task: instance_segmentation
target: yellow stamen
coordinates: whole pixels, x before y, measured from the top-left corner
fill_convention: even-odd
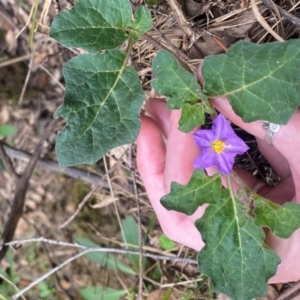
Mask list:
[[[223,152],[224,149],[226,144],[221,140],[217,139],[219,140],[215,140],[212,144],[212,148],[214,152],[215,151],[216,153],[220,153]]]

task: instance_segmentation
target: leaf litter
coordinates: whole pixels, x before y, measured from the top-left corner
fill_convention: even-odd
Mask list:
[[[0,59],[0,123],[8,123],[18,127],[18,132],[4,141],[19,150],[32,153],[47,123],[63,100],[63,88],[64,82],[61,72],[62,66],[71,58],[80,52],[76,49],[65,49],[43,34],[59,10],[71,7],[75,4],[71,1],[56,1],[49,8],[45,23],[38,25],[38,29],[34,36],[34,44],[38,43],[22,105],[17,105],[31,58],[29,35],[34,28],[34,20],[29,18],[34,1],[24,0],[22,6],[13,0],[3,0],[0,4]],[[151,31],[134,45],[130,63],[138,71],[147,97],[156,96],[150,85],[152,74],[151,61],[160,48],[166,48],[178,57],[183,58],[183,63],[194,71],[205,55],[222,53],[236,41],[242,39],[263,43],[272,41],[273,37],[256,21],[248,1],[209,1],[205,4],[190,0],[193,10],[183,10],[179,4],[179,16],[170,5],[171,1],[163,1],[158,5],[150,7],[154,24]],[[82,235],[104,246],[116,246],[121,240],[114,209],[110,206],[101,205],[101,209],[92,210],[88,204],[69,226],[61,230],[56,229],[76,210],[77,205],[90,189],[89,185],[46,169],[36,169],[30,181],[23,218],[14,237],[44,236],[55,239],[73,241],[76,236]],[[79,260],[65,268],[55,277],[46,282],[57,289],[52,299],[68,299],[77,295],[80,288],[100,284],[114,288],[135,287],[135,279],[123,277],[118,270],[112,272],[87,260]],[[20,288],[45,273],[54,264],[59,263],[76,252],[71,250],[33,244],[29,247],[25,246],[14,253],[15,269],[20,278],[17,284]],[[125,152],[118,160],[113,154],[109,159],[118,161],[118,165],[124,166],[111,181],[114,193],[112,197],[108,184],[97,191],[89,204],[95,205],[104,199],[109,199],[108,204],[118,197],[117,206],[122,219],[129,213],[136,216],[132,184],[128,162],[134,155],[134,148]],[[272,182],[278,180],[274,172],[259,152],[252,136],[240,130],[236,129],[250,147],[250,157],[244,156],[238,159],[238,164]],[[283,39],[299,38],[299,28],[272,12],[260,3],[258,8],[261,15]],[[1,220],[4,220],[15,190],[13,175],[6,171],[0,171]],[[173,293],[178,300],[188,290],[201,290],[202,296],[196,293],[191,300],[209,296],[210,285],[203,282],[199,284],[190,284],[185,288],[178,284],[174,289]],[[164,272],[163,282],[155,284],[151,282],[153,291],[159,290],[162,284],[172,283],[180,277],[182,273],[170,269],[170,264],[152,263],[152,267],[157,267]],[[142,209],[142,224],[145,231],[153,213],[142,185],[140,178],[138,178]],[[161,253],[155,240],[162,234],[156,222],[147,239],[147,246]],[[47,160],[56,160],[54,152],[55,133],[46,143],[43,157]],[[22,151],[11,159],[18,174],[23,171],[27,163],[22,160]],[[102,176],[105,172],[103,161],[99,161],[94,167],[84,168],[85,172]],[[269,299],[274,299],[286,287],[278,285],[268,287]],[[187,24],[192,22],[191,31],[195,37],[195,41],[191,41],[182,29],[183,16]],[[299,10],[286,1],[279,7],[294,14]],[[39,5],[36,18],[39,19],[47,1]],[[28,25],[16,40],[12,38],[24,27],[29,19]],[[184,249],[187,255],[195,256],[190,249]],[[33,299],[38,290],[33,290],[33,296],[28,295],[28,299]],[[141,1],[132,1],[134,9]],[[148,291],[149,299],[153,299],[154,293]],[[65,122],[61,122],[57,127],[62,128]],[[116,271],[119,279],[115,280]],[[175,248],[177,254],[180,248]]]

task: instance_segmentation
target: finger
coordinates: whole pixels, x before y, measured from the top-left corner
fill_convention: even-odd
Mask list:
[[[193,164],[200,151],[199,150],[194,141],[193,132],[187,134],[183,132],[178,129],[178,122],[182,113],[178,110],[172,110],[170,117],[170,127],[167,144],[166,163],[164,182],[167,193],[169,190],[170,184],[173,180],[181,184],[186,184],[189,180],[194,170]]]
[[[295,196],[294,202],[299,203],[300,203],[300,177],[299,170],[300,172],[299,168],[292,166],[291,167],[292,175],[294,180],[295,190],[296,191]]]
[[[291,122],[286,126],[282,126],[281,128],[274,138],[273,143],[274,147],[261,147],[263,154],[272,158],[272,167],[278,171],[278,175],[284,178],[290,175],[289,166],[285,164],[286,160],[290,165],[292,160],[294,164],[291,153],[291,143],[287,149],[286,145],[288,136],[290,133],[287,127],[292,127],[295,125],[290,124]],[[241,118],[235,114],[232,108],[227,99],[223,98],[216,98],[212,100],[213,105],[225,116],[238,126],[242,128],[264,142],[266,131],[263,127],[261,121],[251,122],[253,123],[247,123],[243,122]],[[300,158],[297,165],[300,167]],[[298,142],[300,148],[300,139]],[[274,155],[272,152],[274,151]],[[279,151],[274,150],[276,149]]]
[[[263,129],[261,121],[250,123],[246,123],[242,121],[242,119],[235,114],[231,106],[226,98],[219,97],[211,100],[213,104],[222,114],[228,118],[234,123],[245,130],[254,135],[257,139],[258,145],[261,152],[266,158],[272,166],[278,175],[283,179],[288,178],[291,174],[290,167],[285,158],[275,147],[269,147],[264,140],[266,133],[265,129]],[[202,63],[199,67],[197,75],[199,81],[203,86],[203,78],[201,73]]]
[[[291,174],[290,176],[281,181],[277,186],[272,188],[269,186],[267,186],[263,188],[259,191],[259,194],[264,197],[271,200],[276,203],[280,205],[282,205],[287,202],[292,201],[295,197],[295,191],[294,180]]]
[[[282,180],[283,180],[291,176],[291,172],[289,164],[287,160],[275,147],[271,146],[268,145],[265,141],[258,138],[256,138],[257,143],[260,151],[271,165],[276,173],[277,174],[279,175]]]
[[[137,139],[137,166],[146,186],[147,186],[149,180],[149,185],[158,184],[163,182],[163,174],[165,166],[166,149],[163,141],[161,133],[154,120],[146,116],[141,116],[141,127],[140,132]]]
[[[260,138],[260,139],[264,140],[265,135],[267,131],[263,128],[261,120],[259,121],[248,123],[243,122],[241,118],[237,115],[236,115],[231,106],[228,100],[225,98],[219,97],[221,98],[215,98],[211,99],[211,101],[215,108],[226,117],[235,124],[256,137]]]
[[[163,134],[166,138],[168,137],[170,122],[169,123],[170,115],[171,111],[167,109],[165,99],[157,98],[151,98],[146,102],[145,107],[146,111],[156,122],[158,126],[161,130]]]
[[[150,118],[146,116],[141,116],[142,126],[137,141],[137,165],[151,203],[160,223],[163,232],[172,240],[179,242],[198,251],[204,246],[201,237],[192,220],[184,214],[173,211],[167,211],[161,204],[159,199],[166,194],[163,182],[163,176],[165,164],[165,157],[166,155],[165,148],[161,133],[156,123]]]

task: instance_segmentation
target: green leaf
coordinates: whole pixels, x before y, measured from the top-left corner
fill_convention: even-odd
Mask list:
[[[162,249],[167,250],[171,250],[175,247],[175,243],[166,236],[167,235],[162,234],[159,238],[159,243]]]
[[[220,177],[218,173],[213,176],[209,177],[205,175],[203,170],[198,169],[194,171],[194,172],[188,184],[184,186],[174,182],[171,183],[171,190],[169,194],[161,198],[161,202],[164,207],[169,210],[173,210],[184,213],[188,215],[192,215],[196,211],[198,207],[209,201],[218,201],[220,196],[221,186],[221,182]]]
[[[67,166],[79,164],[93,164],[99,160],[106,152],[117,146],[135,141],[139,130],[140,125],[139,114],[144,98],[143,90],[136,72],[133,68],[125,65],[125,53],[119,50],[110,50],[102,54],[87,54],[78,56],[72,59],[64,66],[63,71],[66,81],[65,103],[55,112],[55,117],[62,117],[67,119],[67,124],[63,131],[58,133],[56,145],[56,150],[58,161],[60,166]]]
[[[85,254],[86,257],[102,266],[104,266],[109,269],[122,271],[124,273],[132,275],[136,275],[136,272],[130,268],[125,264],[115,257],[113,254],[104,252],[92,252]],[[97,244],[85,238],[78,237],[74,240],[78,243],[85,246],[98,248],[101,247]]]
[[[5,125],[0,125],[0,137],[7,137],[13,135],[17,130],[18,129],[14,126],[10,125],[3,124]]]
[[[85,300],[97,300],[101,299],[110,300],[118,300],[123,296],[127,294],[128,293],[124,290],[117,290],[107,287],[98,286],[98,287],[85,288],[80,290],[80,294],[84,299]]]
[[[132,13],[131,6],[129,0],[82,0],[71,9],[60,13],[55,18],[50,29],[50,36],[55,39],[63,45],[67,47],[78,47],[86,50],[89,52],[97,52],[106,49],[112,49],[121,46],[129,37],[128,32],[134,40],[138,40],[141,36],[151,28],[152,24],[150,11],[145,6],[140,6],[135,13],[135,20],[131,23]]]
[[[149,10],[144,6],[140,6],[137,10],[134,15],[135,20],[131,25],[135,30],[130,33],[130,36],[136,41],[145,33],[151,29],[152,23],[151,14]]]
[[[264,247],[264,233],[262,229],[254,224],[254,220],[245,214],[243,207],[244,204],[238,200],[232,199],[228,190],[223,188],[219,202],[212,201],[208,198],[210,204],[202,218],[196,221],[196,226],[201,233],[202,238],[205,243],[205,247],[198,253],[199,271],[209,276],[214,286],[214,290],[220,292],[224,293],[233,299],[242,300],[248,300],[266,295],[268,279],[274,275],[280,260],[276,253]]]
[[[62,12],[57,15],[52,24],[50,30],[50,36],[55,39],[63,45],[67,47],[79,47],[91,52],[96,52],[103,49],[112,49],[121,45],[128,37],[126,30],[129,30],[132,12],[129,0],[82,0],[69,11]]]
[[[162,0],[145,0],[145,3],[148,5],[155,5],[159,4]]]
[[[294,231],[300,227],[300,217],[299,219],[300,211],[300,205],[296,203],[286,203],[282,206],[272,202],[266,199],[260,198],[254,201],[254,207],[253,212],[256,215],[255,224],[262,227],[266,227],[270,228],[273,234],[282,238],[289,238]]]
[[[131,216],[127,216],[124,220],[122,224],[124,235],[127,243],[129,244],[138,246],[138,225],[134,218]],[[138,271],[139,267],[139,256],[135,255],[127,255],[128,258],[133,265]],[[129,247],[125,249],[129,249],[128,250],[138,251],[138,247]],[[143,261],[143,266],[145,270],[147,260],[144,256]],[[123,238],[122,236],[123,241],[125,242]]]
[[[300,91],[300,40],[291,40],[284,42],[280,42],[268,43],[259,45],[245,41],[241,41],[235,44],[228,50],[226,54],[205,57],[202,69],[202,75],[205,82],[204,89],[210,97],[223,96],[227,97],[236,113],[246,122],[250,122],[258,120],[264,120],[279,124],[286,124],[300,103],[299,95]]]
[[[183,107],[185,103],[195,104],[199,99],[206,101],[207,97],[203,93],[195,75],[189,72],[182,67],[181,66],[173,55],[167,51],[161,49],[153,60],[152,65],[153,71],[155,75],[155,78],[152,82],[152,87],[159,93],[170,98],[168,101],[167,105],[169,109],[179,109]]]
[[[202,104],[198,103],[191,105],[187,103],[183,105],[181,117],[179,121],[179,129],[184,132],[189,132],[195,128],[196,126],[201,125],[205,123],[204,108]]]

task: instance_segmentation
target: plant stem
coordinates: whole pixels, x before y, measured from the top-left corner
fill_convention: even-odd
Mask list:
[[[235,198],[234,192],[233,190],[233,186],[231,181],[231,177],[230,176],[226,176],[227,186],[228,190],[229,188],[230,195],[233,201]]]
[[[134,42],[135,41],[131,38],[129,38],[128,41],[127,47],[125,52],[126,54],[124,62],[124,63],[123,67],[124,65],[125,67],[128,62],[129,58]]]
[[[232,177],[241,187],[245,192],[245,195],[252,200],[255,201],[259,199],[263,200],[267,202],[274,203],[268,199],[263,197],[258,194],[253,190],[247,186],[237,173],[234,171],[232,171]]]

